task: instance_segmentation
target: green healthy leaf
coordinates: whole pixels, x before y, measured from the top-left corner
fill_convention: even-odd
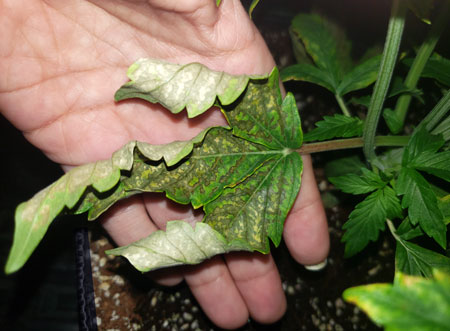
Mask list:
[[[408,217],[406,217],[400,225],[395,232],[401,239],[406,240],[410,240],[423,235],[424,234],[420,226],[413,227]]]
[[[373,166],[376,167],[382,171],[387,174],[392,173],[397,173],[400,171],[402,162],[402,157],[404,153],[404,148],[397,148],[391,149],[382,154],[377,156],[372,163]]]
[[[356,97],[352,97],[350,100],[351,103],[355,105],[360,105],[366,107],[364,108],[368,108],[370,103],[371,96],[369,95],[364,95],[366,96]]]
[[[444,221],[445,225],[450,224],[450,193],[436,186],[432,185],[432,188],[435,193],[438,200],[438,206],[442,213],[444,217]]]
[[[175,114],[186,108],[190,118],[200,115],[210,108],[218,98],[223,105],[231,104],[242,94],[250,79],[263,79],[268,76],[232,75],[211,70],[199,63],[192,63],[185,65],[178,65],[155,59],[140,59],[129,67],[127,74],[131,81],[122,86],[115,94],[116,101],[132,98],[140,98],[153,103],[159,103]]]
[[[228,243],[240,245],[245,242],[253,249],[267,254],[270,250],[268,236],[277,247],[281,240],[284,221],[294,202],[300,188],[302,168],[302,161],[299,153],[293,152],[292,153],[272,158],[268,161],[244,182],[234,187],[227,188],[222,195],[205,206],[205,222],[224,236]]]
[[[247,245],[229,244],[221,234],[205,223],[196,223],[194,228],[188,223],[184,221],[169,221],[166,227],[166,231],[158,230],[147,237],[129,245],[106,251],[107,254],[126,257],[134,267],[140,271],[145,272],[165,267],[174,266],[184,264],[196,264],[215,255],[237,250],[247,250]]]
[[[324,70],[317,67],[311,64],[305,63],[299,63],[287,67],[282,70],[280,74],[282,82],[284,82],[293,80],[298,81],[302,81],[316,84],[321,86],[327,89],[333,93],[336,93],[336,89],[335,82],[330,79],[329,73]]]
[[[436,252],[421,247],[413,243],[407,241],[400,238],[397,242],[396,253],[396,268],[400,271],[407,274],[420,276],[431,277],[433,269],[440,269],[450,274],[450,258]]]
[[[362,63],[357,66],[344,76],[337,89],[336,93],[340,95],[344,95],[350,92],[365,88],[375,82],[377,78],[380,64],[381,60],[381,56],[377,55],[369,59]]]
[[[329,73],[329,80],[332,84],[336,89],[342,79],[343,75],[347,71],[351,64],[350,57],[350,44],[345,35],[340,28],[326,19],[316,14],[299,14],[293,20],[291,26],[292,35],[300,40],[304,45],[306,50],[313,60],[317,67]]]
[[[321,141],[330,139],[338,137],[348,138],[362,135],[363,127],[364,123],[360,118],[356,117],[351,117],[339,114],[335,114],[334,116],[324,116],[322,121],[315,122],[316,128],[304,135],[304,141]]]
[[[421,227],[427,235],[433,238],[444,248],[446,247],[446,227],[443,221],[443,216],[438,207],[437,198],[430,185],[416,170],[409,168],[402,168],[396,186],[396,191],[398,195],[403,195],[402,202],[402,208],[408,208],[408,215],[413,225],[420,224]]]
[[[368,193],[376,190],[381,189],[386,186],[386,182],[381,179],[380,176],[364,167],[359,170],[363,173],[361,174],[349,174],[338,177],[332,177],[328,179],[341,190],[346,193],[357,194],[355,195]]]
[[[275,68],[266,81],[250,81],[240,102],[235,107],[223,107],[222,110],[235,135],[242,138],[265,146],[272,150],[296,149],[301,146],[303,139],[303,135],[301,129],[300,119],[295,99],[291,93],[288,93],[283,101],[279,88],[279,79],[278,70]]]
[[[385,230],[386,218],[392,219],[401,216],[402,212],[400,203],[392,188],[387,186],[374,192],[364,199],[361,203],[357,204],[354,211],[349,215],[349,219],[342,227],[346,231],[341,241],[346,242],[345,249],[345,256],[349,257],[359,252],[371,241],[376,241],[379,235],[379,231]]]
[[[442,272],[434,271],[434,279],[426,279],[421,277],[405,275],[397,272],[394,284],[375,284],[355,287],[345,290],[343,294],[344,299],[359,306],[377,324],[385,327],[386,330],[391,331],[409,330],[410,331],[443,331],[449,329],[450,321],[450,276]]]
[[[348,174],[362,174],[361,168],[367,167],[364,164],[357,155],[351,156],[333,160],[329,162],[325,165],[325,173],[327,178],[334,177],[342,176]]]
[[[430,78],[434,79],[446,86],[450,88],[450,60],[435,53],[428,59],[428,60],[421,74],[421,77]],[[414,60],[413,58],[407,58],[402,61],[406,66],[411,66]]]
[[[382,115],[391,132],[400,132],[403,127],[403,123],[395,111],[389,108],[387,108],[383,110]]]
[[[450,140],[450,116],[449,116],[445,119],[433,129],[432,134],[437,135],[443,134],[442,135],[443,138],[446,142]]]
[[[450,182],[450,151],[444,151],[446,152],[435,153],[437,154],[425,152],[416,157],[410,164],[409,166],[436,176]]]
[[[431,135],[433,134],[428,133],[424,127],[422,127],[414,133],[409,141],[408,145],[405,149],[402,162],[403,166],[410,166],[419,160],[420,161],[424,153],[430,155],[435,153],[443,146],[445,142],[441,136]]]

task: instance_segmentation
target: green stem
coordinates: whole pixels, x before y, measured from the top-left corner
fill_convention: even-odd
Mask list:
[[[450,88],[435,106],[428,114],[419,124],[416,129],[420,129],[424,125],[427,131],[432,131],[435,127],[440,125],[440,122],[442,125],[442,119],[447,113],[450,109]]]
[[[335,97],[341,109],[342,113],[346,116],[351,116],[351,114],[344,101],[340,95],[339,94],[335,94]]]
[[[310,143],[304,144],[301,148],[297,150],[300,154],[308,154],[336,150],[355,148],[360,148],[364,146],[364,141],[362,137],[357,137],[358,138],[339,139],[320,142]],[[374,140],[376,146],[382,146],[399,147],[406,146],[411,136],[377,136]]]
[[[420,48],[404,82],[405,87],[409,89],[415,88],[423,70],[436,45],[446,26],[448,19],[448,15],[450,8],[450,2],[446,1],[440,11],[440,13],[436,21],[432,26],[430,31]],[[399,97],[396,104],[395,111],[396,116],[402,125],[397,128],[390,128],[392,133],[398,133],[403,128],[403,124],[412,98],[411,94],[404,94]]]
[[[392,221],[388,219],[386,220],[388,225],[388,226],[391,233],[397,241],[401,242],[401,240],[399,236],[397,235],[396,231],[397,231]]]
[[[375,84],[374,90],[371,99],[367,116],[365,123],[363,135],[364,141],[364,153],[368,161],[370,161],[375,158],[375,134],[385,98],[388,90],[396,62],[404,26],[406,9],[404,0],[394,0],[393,2],[386,40],[383,52],[378,78]]]

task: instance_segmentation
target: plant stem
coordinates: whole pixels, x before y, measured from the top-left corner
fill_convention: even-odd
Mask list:
[[[406,9],[405,1],[401,0],[394,0],[393,2],[387,35],[382,57],[378,78],[375,84],[374,90],[371,99],[367,116],[365,123],[363,135],[364,141],[364,153],[368,161],[370,161],[375,158],[375,134],[385,98],[388,90],[396,62],[404,26]]]
[[[435,106],[428,114],[419,124],[416,129],[418,129],[424,125],[427,131],[432,131],[440,122],[442,125],[442,119],[447,113],[450,109],[450,88]]]
[[[344,101],[340,95],[339,94],[335,94],[335,97],[341,109],[342,113],[346,116],[351,116],[351,114]]]
[[[335,150],[355,148],[360,148],[364,146],[364,140],[360,137],[355,138],[341,139],[332,140],[321,142],[310,143],[304,144],[301,148],[296,151],[302,154],[308,154]],[[406,146],[411,136],[377,136],[374,140],[376,146]]]
[[[404,82],[405,87],[409,89],[415,88],[422,72],[438,41],[447,24],[450,7],[450,2],[445,1],[438,17],[432,26],[430,31],[419,50]],[[395,113],[401,125],[397,131],[395,128],[390,128],[392,133],[398,133],[403,126],[412,96],[408,94],[404,94],[398,98],[395,109]]]
[[[397,235],[395,226],[394,225],[392,221],[388,219],[386,220],[388,225],[388,226],[391,233],[397,241],[401,242],[400,237]]]

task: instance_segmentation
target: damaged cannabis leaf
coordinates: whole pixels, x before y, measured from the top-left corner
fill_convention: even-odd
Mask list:
[[[168,222],[166,231],[157,231],[136,243],[109,251],[115,255],[124,255],[138,269],[144,271],[178,264],[197,263],[214,255],[234,250],[243,250],[269,252],[269,237],[277,246],[280,242],[284,221],[300,188],[302,162],[297,150],[303,144],[300,120],[293,96],[289,93],[283,101],[279,88],[277,70],[266,76],[233,76],[212,71],[199,64],[180,66],[155,60],[143,59],[132,65],[128,73],[132,81],[124,85],[116,94],[116,100],[137,97],[164,105],[175,113],[186,107],[190,117],[200,115],[214,104],[221,108],[231,127],[210,127],[189,141],[177,141],[164,145],[155,145],[132,141],[114,154],[111,159],[74,168],[54,183],[17,208],[14,242],[6,266],[7,274],[16,271],[25,263],[44,235],[52,221],[62,212],[76,214],[88,212],[88,219],[95,219],[117,201],[142,192],[163,192],[176,203],[191,204],[195,208],[204,207],[206,219],[194,227],[181,221]]]

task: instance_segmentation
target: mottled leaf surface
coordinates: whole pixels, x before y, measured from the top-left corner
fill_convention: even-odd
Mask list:
[[[225,106],[222,110],[235,135],[253,142],[264,145],[270,149],[281,150],[285,148],[296,149],[302,145],[303,138],[298,111],[295,100],[292,94],[288,93],[283,101],[279,88],[279,77],[278,70],[275,68],[270,75],[267,80],[255,81],[250,81],[247,88],[243,94],[240,102],[234,107],[229,108]]]
[[[375,284],[355,287],[346,290],[343,295],[344,299],[359,306],[377,324],[390,331],[410,330],[413,331],[440,331],[449,330],[450,320],[450,276],[446,273],[435,271],[433,279],[405,275],[397,272],[394,284]]]
[[[234,185],[249,176],[266,160],[272,157],[276,152],[234,136],[229,129],[217,127],[206,130],[190,141],[169,143],[164,148],[143,143],[131,142],[114,154],[111,160],[101,161],[75,168],[63,176],[56,182],[19,206],[16,212],[16,235],[7,268],[11,273],[25,261],[42,238],[53,219],[65,209],[69,210],[77,206],[72,212],[77,213],[89,211],[89,219],[95,219],[115,202],[138,192],[166,192],[167,196],[177,202],[185,204],[190,203],[197,208],[217,197],[226,186]],[[190,157],[177,165],[170,167],[160,159],[167,157],[168,163],[172,164],[174,160],[181,160],[189,153]]]
[[[196,223],[194,228],[188,223],[184,221],[169,221],[166,226],[166,231],[159,230],[144,238],[129,245],[110,250],[106,252],[108,254],[126,257],[134,267],[140,271],[144,272],[165,267],[187,264],[196,264],[215,255],[237,250],[247,250],[246,244],[229,244],[220,233],[216,231],[207,224],[203,223]]]
[[[204,222],[210,225],[224,236],[229,243],[247,243],[252,249],[265,253],[270,252],[268,236],[276,246],[280,243],[285,219],[294,202],[300,187],[302,168],[302,161],[299,153],[293,152],[286,155],[277,155],[269,160],[250,177],[237,186],[225,189],[221,196],[205,206],[205,217]]]
[[[175,263],[196,263],[215,254],[240,249],[267,251],[268,237],[277,245],[280,241],[284,220],[299,190],[302,167],[301,158],[294,149],[299,148],[302,142],[302,134],[298,112],[294,98],[289,94],[283,101],[278,84],[278,73],[276,69],[266,78],[254,79],[232,76],[225,79],[226,74],[212,72],[202,66],[197,73],[201,78],[204,72],[215,82],[214,93],[205,93],[219,98],[221,107],[234,102],[225,112],[232,128],[216,127],[207,129],[189,141],[177,141],[164,145],[154,145],[138,142],[131,142],[115,153],[111,159],[81,166],[72,170],[28,201],[19,206],[16,213],[16,231],[13,245],[6,267],[8,273],[16,271],[23,265],[44,235],[53,219],[62,212],[79,213],[88,212],[89,219],[94,219],[119,200],[141,192],[163,192],[172,200],[198,208],[214,202],[206,214],[208,221],[198,227],[191,233],[185,226],[174,223],[168,227],[166,233],[158,232],[145,242],[151,245],[165,245],[174,238],[181,238],[190,235],[200,248],[192,251],[192,255],[181,257],[173,255],[169,260],[162,259],[162,251],[151,252],[157,261],[153,266],[142,266],[138,268],[157,268]],[[151,66],[132,78],[159,90],[169,76],[174,80],[181,79],[176,85],[187,93],[185,100],[189,100],[190,88],[197,89],[196,83],[186,78],[194,72],[186,66],[174,66],[156,61],[152,64],[140,62],[131,67],[129,75],[133,75],[147,65]],[[214,228],[207,224],[215,224],[211,214],[220,215],[221,207],[217,204],[228,202],[221,198],[223,194],[232,201],[229,191],[237,188],[248,195],[246,204],[241,206],[242,213],[248,216],[249,225],[244,225],[248,230],[251,226],[255,234],[252,238],[259,236],[258,243],[249,241],[250,237],[230,236],[231,231],[240,230],[237,220],[236,226]],[[193,117],[211,106],[203,104],[197,108],[191,108],[186,104]],[[146,94],[144,98],[167,106],[165,97],[154,99]],[[202,238],[207,238],[212,243],[203,248]],[[204,97],[204,91],[196,94],[201,101]],[[176,76],[187,69],[186,76]],[[210,87],[204,80],[202,86]],[[214,80],[217,75],[221,77],[218,81]],[[121,89],[121,93],[127,93],[126,89]],[[251,216],[251,210],[258,213]],[[254,228],[261,225],[261,231]],[[199,257],[198,251],[205,253]]]
[[[128,70],[129,82],[122,86],[115,94],[116,101],[132,98],[140,98],[153,103],[158,103],[176,114],[186,108],[189,117],[198,116],[210,108],[218,98],[223,105],[231,104],[240,96],[246,87],[250,78],[255,79],[265,78],[264,76],[252,75],[232,75],[211,70],[199,63],[192,63],[184,65],[175,64],[155,59],[146,58],[137,60]]]

